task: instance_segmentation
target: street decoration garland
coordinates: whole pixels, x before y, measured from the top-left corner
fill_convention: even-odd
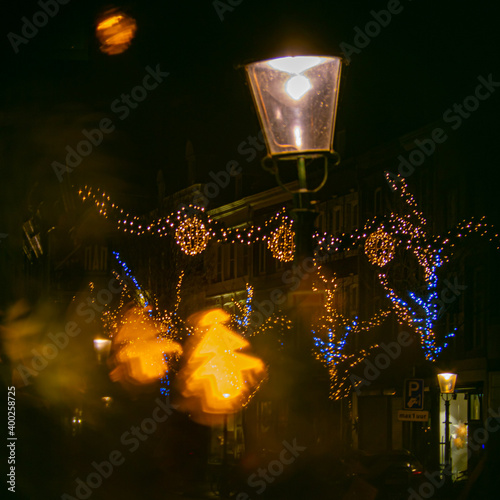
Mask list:
[[[271,232],[270,237],[267,238],[267,245],[273,256],[275,259],[285,262],[289,262],[293,261],[295,253],[295,234],[293,228],[293,221],[281,211],[271,221],[275,220],[279,221],[278,227]]]
[[[315,233],[314,240],[316,245],[315,262],[323,262],[334,254],[343,253],[362,248],[370,264],[378,269],[378,279],[386,294],[400,324],[408,327],[419,336],[426,359],[434,362],[448,343],[448,339],[454,336],[456,328],[447,333],[441,343],[436,339],[435,324],[439,317],[437,286],[438,282],[437,272],[443,264],[449,261],[461,238],[476,234],[487,239],[500,249],[500,238],[484,218],[464,220],[444,236],[430,235],[426,219],[420,211],[414,198],[408,190],[406,182],[402,176],[393,177],[387,173],[386,178],[392,190],[400,196],[406,209],[404,214],[394,213],[367,221],[362,229],[337,236]],[[154,219],[130,215],[113,203],[103,190],[86,187],[78,192],[83,201],[90,201],[94,203],[103,217],[115,219],[119,230],[131,235],[173,236],[183,252],[191,256],[200,255],[211,242],[250,244],[260,241],[265,242],[274,257],[285,262],[293,260],[295,250],[293,222],[283,209],[260,226],[252,225],[236,228],[227,228],[220,222],[211,218],[202,207],[187,206],[167,216]],[[413,255],[423,271],[424,290],[410,290],[402,294],[392,286],[388,271],[402,251]],[[340,342],[340,350],[344,344]]]
[[[250,225],[240,228],[227,228],[220,222],[211,218],[204,208],[193,205],[181,207],[176,213],[151,219],[151,217],[131,215],[115,204],[107,194],[99,188],[95,189],[86,186],[77,192],[83,202],[91,202],[97,207],[99,214],[108,219],[116,221],[118,230],[133,236],[143,236],[147,235],[160,237],[173,236],[180,248],[186,255],[193,256],[201,254],[208,246],[209,242],[250,244],[261,241],[266,242],[269,249],[276,259],[286,262],[292,261],[295,249],[293,225],[293,221],[286,213],[284,208],[278,212],[261,226],[255,225]]]
[[[175,238],[182,251],[187,255],[193,256],[202,253],[206,248],[211,236],[202,220],[195,215],[194,215],[181,221],[175,231]]]
[[[393,237],[385,231],[383,227],[381,227],[367,238],[365,244],[364,249],[368,259],[372,265],[383,267],[391,261],[395,256],[395,251],[396,243]]]

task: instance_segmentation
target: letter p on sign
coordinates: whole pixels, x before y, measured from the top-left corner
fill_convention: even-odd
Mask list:
[[[424,388],[424,379],[405,379],[405,386],[404,409],[419,410],[423,410]]]

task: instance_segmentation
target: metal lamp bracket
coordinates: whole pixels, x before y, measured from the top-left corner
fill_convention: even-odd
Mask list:
[[[336,151],[331,151],[320,154],[316,153],[305,153],[297,155],[290,155],[272,156],[268,155],[262,159],[261,163],[263,168],[275,176],[278,184],[285,190],[293,194],[308,193],[313,193],[317,192],[324,187],[328,177],[328,169],[337,166],[340,162],[340,156]],[[279,161],[292,161],[297,160],[298,179],[299,185],[299,190],[290,190],[281,180],[279,169]],[[323,157],[324,161],[323,178],[319,185],[312,189],[307,188],[306,175],[306,160],[311,160]]]

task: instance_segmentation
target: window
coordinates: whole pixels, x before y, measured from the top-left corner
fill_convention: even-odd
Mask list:
[[[342,231],[342,208],[341,206],[338,206],[334,207],[332,226],[332,231],[333,235],[337,235],[341,233]]]
[[[223,268],[223,261],[222,250],[223,250],[221,245],[220,244],[217,248],[216,263],[216,281],[218,282],[222,281],[223,277],[222,266]]]
[[[235,277],[236,257],[236,246],[234,243],[230,243],[232,244],[229,244],[229,249],[228,270],[228,279],[232,279]]]
[[[240,277],[249,274],[249,245],[243,244],[237,247],[236,257],[237,273],[237,277]]]
[[[472,420],[481,421],[482,417],[481,413],[482,406],[482,402],[483,394],[475,393],[471,393],[469,396],[469,421]]]
[[[346,317],[354,318],[358,313],[358,275],[351,275],[351,276],[337,279],[338,286],[337,287],[333,297],[333,305],[335,309],[337,309],[339,313]]]
[[[260,241],[259,244],[258,265],[258,270],[259,274],[264,274],[266,271],[267,249],[265,242]]]
[[[352,318],[356,316],[358,311],[358,285],[354,284],[349,287],[348,293],[349,293],[347,313]]]
[[[347,203],[346,205],[345,216],[345,225],[344,232],[348,232],[351,230],[352,218],[352,207],[351,203]]]
[[[316,226],[318,229],[318,231],[320,234],[325,232],[325,217],[324,212],[320,212],[317,218]]]
[[[85,247],[85,271],[106,271],[107,269],[108,248],[105,246],[95,245]]]
[[[356,201],[351,203],[351,230],[359,228],[358,227],[358,202]]]

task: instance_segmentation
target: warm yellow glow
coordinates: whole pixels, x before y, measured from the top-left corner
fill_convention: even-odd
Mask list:
[[[107,339],[94,339],[93,344],[94,342],[94,347],[96,351],[102,353],[107,351],[109,354],[109,350],[111,346],[111,340]]]
[[[113,402],[113,398],[109,396],[105,396],[101,398],[101,400],[104,404],[105,408],[109,408]]]
[[[322,62],[322,58],[310,56],[300,56],[296,57],[286,57],[272,60],[267,63],[274,69],[293,75],[285,84],[285,92],[293,99],[297,101],[303,97],[312,87],[310,80],[301,73],[321,63]],[[301,142],[296,146],[301,147]]]
[[[100,50],[109,55],[114,55],[119,54],[128,49],[135,35],[137,28],[136,20],[124,13],[117,12],[115,9],[106,14],[105,18],[98,22],[96,30],[96,35],[101,45]]]
[[[452,373],[442,373],[438,375],[438,379],[441,393],[446,394],[450,394],[454,392],[456,383],[457,375]]]
[[[135,307],[124,316],[121,326],[113,340],[119,349],[115,357],[117,366],[110,375],[113,381],[129,382],[135,384],[146,384],[154,381],[164,376],[168,369],[164,354],[174,352],[181,352],[181,347],[177,343],[167,338],[158,338],[158,332],[147,310]]]
[[[310,80],[306,77],[302,75],[295,75],[287,81],[285,86],[285,90],[290,97],[297,101],[305,95],[312,87]]]
[[[111,347],[112,342],[108,339],[96,338],[93,342],[94,348],[96,352],[98,361],[100,362],[106,359],[109,355]]]
[[[323,274],[322,267],[318,265],[318,276],[322,283],[321,288],[314,282],[312,291],[318,291],[322,288],[326,294],[326,300],[324,304],[325,314],[318,319],[313,326],[313,333],[317,333],[320,337],[315,337],[316,358],[328,367],[330,378],[330,399],[339,400],[349,395],[353,387],[355,388],[361,384],[361,379],[355,382],[351,379],[352,369],[359,365],[379,345],[375,344],[366,349],[361,349],[354,353],[344,352],[350,336],[356,336],[363,332],[367,332],[380,325],[391,312],[387,310],[378,312],[370,320],[360,321],[357,317],[353,320],[343,316],[335,307],[335,294],[338,287],[336,276],[328,278]]]
[[[196,255],[204,251],[211,237],[210,233],[206,228],[204,223],[196,215],[183,220],[179,225],[175,232],[176,243],[179,245],[184,253],[191,256]]]
[[[302,145],[302,131],[300,127],[299,126],[295,126],[294,129],[295,143],[298,148],[300,148]]]
[[[249,346],[249,342],[239,335],[230,330],[223,324],[229,320],[229,315],[221,310],[212,310],[202,316],[198,323],[198,328],[208,328],[192,353],[180,376],[184,381],[184,388],[181,393],[186,398],[184,406],[192,413],[197,411],[206,414],[227,414],[239,411],[248,401],[256,387],[262,380],[265,374],[265,365],[260,359],[242,353],[241,350]]]
[[[123,19],[123,15],[115,15],[111,17],[110,17],[99,23],[98,28],[102,30],[107,29],[117,24]]]
[[[297,75],[321,63],[323,60],[322,58],[315,56],[297,56],[295,57],[285,57],[271,60],[267,63],[274,69],[288,73]]]
[[[295,235],[293,228],[292,221],[285,219],[277,229],[271,233],[269,238],[267,240],[268,247],[274,258],[284,262],[289,262],[293,260],[295,252]]]
[[[365,252],[371,264],[382,267],[389,263],[394,258],[395,254],[396,243],[393,237],[386,232],[385,232],[383,228],[379,228],[376,232],[372,233],[367,239],[365,243]]]

